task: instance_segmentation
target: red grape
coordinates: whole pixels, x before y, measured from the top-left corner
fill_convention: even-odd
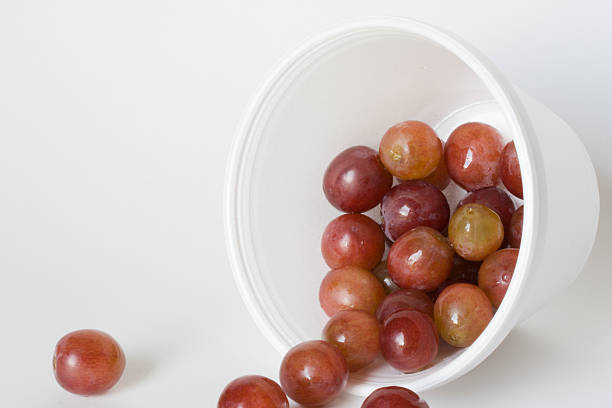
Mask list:
[[[382,261],[380,264],[375,267],[372,273],[376,278],[382,285],[384,289],[387,294],[394,292],[400,289],[393,281],[390,276],[388,272],[386,261]]]
[[[449,276],[436,290],[428,294],[434,302],[444,289],[452,284],[461,282],[465,283],[478,284],[478,272],[481,262],[474,262],[468,261],[458,256],[453,256],[453,266]]]
[[[408,373],[419,371],[432,363],[438,352],[439,339],[432,318],[427,314],[414,310],[400,310],[388,317],[383,324],[380,337],[381,351],[384,358],[391,366],[403,372]]]
[[[402,235],[417,226],[427,226],[440,231],[444,230],[448,223],[450,212],[448,203],[443,193],[434,186],[423,181],[407,181],[392,188],[384,197],[381,204],[381,212],[383,219],[383,228],[386,235],[393,242]]]
[[[393,386],[380,388],[370,394],[362,404],[361,408],[429,408],[428,404],[412,391],[403,387]]]
[[[334,315],[328,322],[323,330],[323,336],[326,341],[338,348],[343,355],[351,372],[357,371],[371,364],[378,356],[380,352],[379,335],[379,323],[373,316],[363,311],[357,310],[343,310]]]
[[[522,199],[523,195],[521,171],[514,143],[513,141],[508,143],[503,150],[500,166],[500,175],[503,182],[507,189],[514,195]]]
[[[499,163],[503,147],[502,138],[498,131],[491,126],[476,122],[472,122],[461,125],[450,134],[445,146],[445,159],[450,177],[458,184],[467,190],[471,191],[494,186],[498,183],[499,173]]]
[[[388,255],[387,264],[391,278],[399,287],[416,289],[424,291],[430,291],[438,287],[448,277],[452,267],[454,253],[446,238],[436,230],[428,227],[417,227],[401,236],[392,246]]]
[[[56,346],[53,361],[53,366],[56,379],[63,388],[72,393],[83,395],[91,395],[103,393],[115,385],[120,378],[125,367],[125,356],[120,346],[112,337],[105,333],[97,330],[79,330],[70,333],[61,338]]]
[[[374,315],[377,308],[382,301],[385,295],[383,287],[377,279],[368,271],[362,268],[351,266],[347,266],[342,268],[331,270],[322,281],[319,292],[319,298],[321,306],[328,316],[332,316],[341,310],[348,309],[353,309],[362,310]]]
[[[227,385],[220,396],[217,407],[220,408],[289,408],[289,403],[285,394],[279,385],[271,379],[262,376],[252,375],[239,377]]]
[[[429,183],[436,187],[440,190],[444,190],[450,183],[450,179],[446,163],[443,155],[435,171],[428,176],[422,180]]]
[[[471,192],[460,201],[457,207],[460,207],[466,204],[473,203],[482,204],[495,212],[499,216],[506,231],[509,227],[511,218],[515,210],[514,203],[508,194],[501,190],[495,187],[491,187]]]
[[[325,341],[316,340],[304,342],[295,346],[285,355],[280,368],[280,382],[283,389],[290,398],[302,405],[321,405],[330,401],[340,394],[346,385],[349,374],[347,363],[338,349]]]
[[[324,176],[323,187],[325,195],[331,204],[336,208],[344,212],[357,213],[365,212],[379,204],[383,196],[392,186],[393,178],[384,168],[380,162],[375,150],[364,146],[355,146],[345,150],[335,157],[328,167]]]
[[[520,248],[521,241],[522,237],[523,217],[523,205],[517,209],[517,210],[513,215],[511,219],[510,226],[509,231],[510,229],[510,235],[508,240],[511,247],[516,248]]]
[[[424,293],[415,289],[400,289],[385,298],[376,311],[376,317],[381,324],[390,316],[394,313],[400,310],[416,310],[426,314],[433,318],[433,301]]]
[[[373,268],[381,261],[385,248],[385,237],[379,225],[369,217],[361,214],[344,214],[331,221],[325,229],[321,243],[322,254],[327,264],[333,269],[351,265],[369,269]]]
[[[481,204],[471,203],[459,207],[452,216],[449,223],[449,239],[453,247],[458,254],[466,260],[475,261],[482,260],[499,248],[504,238],[504,229],[500,218],[495,212]]]
[[[485,329],[493,315],[492,305],[485,293],[477,286],[465,283],[455,283],[443,290],[436,301],[434,307],[434,319],[439,334],[449,344],[456,347],[466,347],[471,345]]]
[[[440,140],[433,129],[425,123],[417,121],[405,121],[395,125],[386,132],[380,143],[379,152],[380,158],[383,164],[391,174],[403,180],[412,180],[424,178],[434,172],[443,155],[443,148]]]
[[[514,269],[517,261],[519,250],[512,248],[506,248],[498,251],[488,256],[481,265],[478,275],[478,285],[485,293],[495,307],[499,307],[504,297],[513,275]]]

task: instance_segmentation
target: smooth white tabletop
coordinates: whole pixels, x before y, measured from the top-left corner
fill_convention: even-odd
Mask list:
[[[1,407],[213,407],[223,386],[236,376],[257,373],[276,378],[280,357],[255,327],[236,290],[225,252],[222,219],[223,172],[236,123],[253,92],[278,61],[306,38],[335,25],[364,15],[395,15],[417,18],[458,33],[488,55],[513,82],[551,108],[577,130],[590,153],[599,176],[602,209],[598,239],[589,262],[576,283],[515,330],[492,356],[468,375],[444,387],[422,394],[431,407],[604,407],[612,405],[611,373],[612,359],[611,291],[612,199],[612,25],[608,22],[612,9],[605,1],[404,1],[159,1],[111,0],[102,2],[5,0],[0,3],[0,311],[1,324],[0,397]],[[122,345],[127,355],[127,370],[117,387],[102,397],[82,398],[63,391],[53,379],[51,360],[54,344],[66,332],[81,328],[99,328],[111,333]],[[362,401],[346,396],[331,407],[359,407]]]

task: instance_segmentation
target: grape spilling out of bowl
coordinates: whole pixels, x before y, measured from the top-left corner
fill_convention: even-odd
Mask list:
[[[322,234],[321,253],[330,269],[323,278],[318,294],[321,307],[330,318],[322,331],[322,340],[306,341],[291,348],[282,361],[279,374],[280,385],[269,378],[253,375],[237,378],[225,387],[218,401],[218,408],[289,408],[288,397],[304,406],[320,406],[329,403],[343,391],[351,373],[364,369],[381,357],[393,368],[404,373],[418,372],[434,365],[441,341],[458,348],[469,347],[478,339],[501,305],[512,278],[518,256],[522,233],[523,205],[516,209],[514,201],[502,187],[522,200],[522,180],[514,143],[503,144],[501,134],[491,125],[474,122],[463,124],[453,131],[444,145],[432,128],[423,122],[412,120],[393,125],[383,136],[378,151],[365,146],[349,147],[333,159],[324,174],[323,189],[328,201],[337,209],[345,213],[332,220]],[[66,335],[57,344],[52,365],[58,383],[68,391],[83,395],[101,394],[117,383],[125,368],[125,355],[117,342],[107,334],[96,330],[80,330]],[[429,406],[417,394],[403,387],[385,387],[375,390],[363,403],[362,408],[425,408]],[[444,191],[452,181],[467,191],[452,213]],[[363,214],[380,205],[381,224]]]
[[[269,379],[255,376],[242,377],[227,385],[219,401],[218,408],[287,407],[285,395],[304,406],[324,406],[342,392],[351,373],[364,369],[380,358],[402,373],[414,373],[431,367],[435,362],[441,341],[455,348],[469,347],[478,339],[501,305],[513,275],[521,241],[523,206],[516,209],[511,194],[522,200],[522,180],[514,142],[504,144],[501,133],[491,125],[475,122],[465,123],[453,131],[444,144],[430,125],[411,119],[392,126],[382,137],[378,151],[366,146],[353,146],[339,153],[328,166],[323,176],[323,191],[330,204],[343,213],[329,223],[322,234],[321,249],[323,259],[330,269],[323,278],[318,294],[321,307],[330,319],[323,329],[322,340],[307,341],[292,348],[283,359],[280,370],[280,386]],[[424,408],[428,406],[417,394],[403,387],[385,387],[374,391],[363,403],[362,408],[393,407]],[[452,212],[444,192],[452,182],[467,191]],[[362,213],[378,207],[382,219],[380,223]]]

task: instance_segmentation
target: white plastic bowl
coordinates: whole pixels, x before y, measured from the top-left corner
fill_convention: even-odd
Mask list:
[[[228,251],[239,290],[259,328],[282,354],[304,340],[319,338],[327,318],[318,304],[318,286],[328,270],[320,255],[320,238],[325,225],[339,213],[327,202],[322,192],[322,176],[327,165],[336,154],[352,145],[367,145],[376,148],[387,127],[410,118],[424,121],[435,127],[443,140],[455,126],[468,121],[482,121],[497,126],[507,139],[514,139],[522,169],[525,206],[522,245],[514,276],[504,301],[487,328],[470,348],[443,351],[434,366],[416,374],[402,374],[381,362],[352,375],[347,391],[364,397],[376,388],[389,385],[403,385],[417,392],[439,386],[468,372],[488,356],[520,320],[526,318],[560,289],[570,284],[577,277],[591,250],[598,222],[599,200],[596,178],[590,159],[575,133],[548,109],[510,85],[488,60],[456,36],[416,21],[395,18],[376,18],[349,24],[312,39],[287,58],[262,87],[239,125],[228,165],[225,196],[225,222]]]

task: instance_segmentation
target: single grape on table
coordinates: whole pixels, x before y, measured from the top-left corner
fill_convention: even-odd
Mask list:
[[[346,266],[358,266],[367,269],[372,269],[381,261],[385,248],[385,237],[379,225],[369,217],[361,214],[344,214],[331,221],[326,228],[322,236],[321,249],[324,259],[329,266],[334,269]]]
[[[384,195],[392,186],[393,178],[382,165],[375,150],[364,146],[356,146],[347,149],[334,158],[328,167],[324,175],[323,188],[325,195],[330,203],[338,210],[349,213],[362,213],[378,205]]]
[[[362,268],[351,266],[341,268],[332,270],[326,275],[321,284],[319,292],[319,299],[321,306],[328,316],[334,316],[339,310],[350,309],[363,310],[373,315],[385,296],[384,290],[380,282],[367,270]]]
[[[390,386],[377,389],[369,395],[363,403],[361,408],[429,408],[428,404],[415,393],[412,391],[406,388],[395,386]]]
[[[402,288],[410,288],[425,291],[430,291],[435,289],[447,279],[452,268],[453,256],[453,250],[444,236],[434,229],[427,227],[417,227],[402,235],[392,246],[388,255],[387,264],[390,276],[396,284]]]
[[[351,372],[357,371],[369,365],[377,358],[380,353],[379,332],[379,324],[376,318],[366,312],[358,310],[342,310],[333,316],[328,322],[323,330],[323,338],[329,343],[335,346],[343,355]]]
[[[339,350],[327,342],[318,340],[301,343],[291,348],[282,361],[280,369],[280,382],[283,390],[291,399],[303,405],[310,406],[322,405],[328,403],[340,394],[347,384],[349,373],[347,363]]]
[[[248,375],[236,379],[227,385],[222,392],[218,402],[217,408],[289,408],[289,403],[285,394],[279,385],[271,379],[257,375]]]
[[[119,380],[124,370],[126,362],[125,356],[120,346],[110,335],[98,330],[77,330],[66,335],[60,339],[56,346],[53,361],[53,368],[57,382],[66,390],[73,393],[83,395],[91,395],[100,394],[112,388]]]
[[[471,191],[494,186],[499,182],[499,164],[503,147],[502,138],[497,129],[487,124],[476,122],[470,122],[460,126],[452,132],[445,144],[445,158],[450,178],[466,190]]]
[[[394,241],[405,233],[418,226],[426,226],[442,232],[448,224],[450,213],[450,209],[445,196],[439,189],[421,180],[404,182],[392,188],[384,197],[381,204],[381,213],[383,220],[382,226],[388,239]]]
[[[425,178],[434,172],[443,156],[443,148],[440,140],[433,129],[428,125],[419,121],[404,121],[393,126],[384,134],[379,147],[379,156],[386,169],[394,176],[402,180],[413,180]]]

